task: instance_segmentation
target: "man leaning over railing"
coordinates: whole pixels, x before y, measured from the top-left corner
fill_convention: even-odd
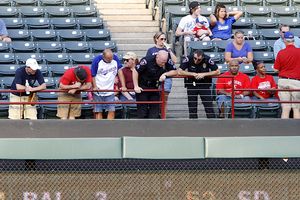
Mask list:
[[[75,118],[80,116],[81,114],[81,104],[76,104],[76,102],[80,102],[82,101],[80,90],[87,90],[91,88],[92,84],[92,78],[90,69],[86,66],[76,66],[78,67],[68,69],[61,78],[60,81],[59,85],[59,89],[66,90],[65,92],[60,92],[58,95],[58,101],[64,102],[75,102],[74,104],[60,104],[58,105],[57,116],[58,117],[64,120],[67,119],[75,119]]]
[[[43,76],[40,70],[42,68],[38,64],[36,60],[32,58],[26,59],[26,66],[18,68],[15,73],[15,77],[11,86],[11,90],[25,90],[25,92],[12,92],[10,95],[10,102],[28,102],[31,95],[35,94],[34,92],[41,90],[46,89],[46,84]],[[35,105],[25,105],[21,104],[19,105],[15,105],[9,104],[9,114],[8,119],[37,119],[37,110]],[[36,80],[39,84],[39,86],[35,86]]]
[[[133,77],[134,89],[136,93],[136,98],[137,102],[142,101],[160,101],[160,96],[159,92],[154,91],[148,92],[142,90],[144,89],[158,89],[159,83],[165,80],[167,76],[173,76],[177,75],[177,71],[175,66],[173,62],[168,58],[168,52],[164,51],[165,50],[161,50],[154,56],[148,56],[141,59],[140,63],[134,71],[133,69]],[[159,104],[137,104],[137,110],[138,118],[155,118],[153,119],[159,118]]]

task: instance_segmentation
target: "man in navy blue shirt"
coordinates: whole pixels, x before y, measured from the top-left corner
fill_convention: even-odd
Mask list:
[[[28,102],[30,94],[41,90],[46,89],[46,84],[44,80],[43,76],[40,70],[42,68],[38,64],[36,60],[32,58],[28,58],[26,62],[26,66],[18,68],[15,73],[15,77],[11,86],[11,90],[24,90],[24,92],[12,92],[10,95],[10,102]],[[37,111],[35,105],[9,105],[9,119],[37,119]],[[36,86],[36,82],[38,82],[39,86]]]
[[[142,58],[139,65],[137,66],[136,70],[133,70],[133,77],[134,89],[136,93],[136,98],[137,102],[142,101],[160,101],[160,96],[159,92],[144,92],[143,89],[158,89],[160,82],[165,81],[166,77],[171,77],[177,75],[176,67],[172,61],[168,57],[168,52],[163,50],[159,50],[156,56],[146,57]],[[154,119],[159,118],[159,104],[137,104],[137,110],[138,118],[150,118]]]

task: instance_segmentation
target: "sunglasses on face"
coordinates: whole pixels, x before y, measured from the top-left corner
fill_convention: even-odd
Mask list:
[[[166,38],[159,38],[159,40],[164,41],[166,41]]]
[[[129,62],[130,59],[124,59],[124,62]]]
[[[194,61],[201,61],[203,59],[201,58],[193,57]]]

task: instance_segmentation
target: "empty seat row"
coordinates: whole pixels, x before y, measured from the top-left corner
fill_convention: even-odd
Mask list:
[[[89,5],[91,4],[91,0],[1,0],[0,2],[0,6],[39,6],[37,5],[46,6],[60,6],[64,5],[68,6],[77,5]]]
[[[103,21],[101,18],[91,17],[86,17],[82,18],[50,18],[28,18],[24,19],[20,18],[4,18],[3,21],[5,22],[7,29],[18,29],[22,28],[29,29],[103,29]]]
[[[12,52],[27,53],[36,53],[41,52],[39,53],[54,52],[88,52],[93,53],[102,52],[104,49],[109,48],[113,50],[114,52],[118,52],[117,51],[116,43],[113,41],[92,41],[86,42],[82,41],[54,42],[25,42],[21,41],[19,42],[14,42],[10,43],[0,42],[0,52],[4,52],[1,54],[5,54],[5,52],[9,52],[14,53]]]
[[[21,41],[19,40],[26,41],[73,41],[71,40],[79,41],[83,41],[104,40],[108,41],[112,39],[111,38],[110,31],[107,29],[95,29],[75,30],[71,29],[65,30],[60,30],[38,29],[34,30],[18,29],[10,29],[9,28],[8,33],[12,41]]]
[[[98,15],[96,7],[92,6],[75,6],[67,7],[63,6],[59,7],[55,6],[44,7],[40,6],[36,7],[32,6],[24,6],[20,7],[0,7],[0,17],[7,17],[5,18],[12,17],[21,17],[25,18],[30,17],[97,17]]]
[[[0,53],[0,64],[24,64],[28,58],[35,58],[39,63],[43,63],[70,64],[75,64],[79,63],[80,64],[84,63],[87,64],[91,64],[91,63],[93,59],[97,54],[89,53],[41,53]]]

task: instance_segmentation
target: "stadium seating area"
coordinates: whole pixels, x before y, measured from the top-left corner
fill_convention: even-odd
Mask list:
[[[263,60],[266,64],[267,74],[273,75],[276,82],[278,79],[277,73],[274,72],[273,67],[274,60],[273,47],[274,43],[279,37],[279,24],[286,24],[290,26],[292,31],[296,36],[300,37],[300,24],[299,11],[300,13],[299,1],[295,0],[250,0],[252,1],[244,0],[199,0],[201,7],[201,15],[208,17],[208,16],[214,12],[215,5],[218,3],[222,3],[226,5],[227,11],[232,11],[239,10],[244,12],[243,16],[233,24],[233,30],[242,30],[245,34],[245,38],[252,48],[254,53],[254,60]],[[165,0],[162,4],[162,13],[161,17],[166,19],[166,25],[167,31],[171,33],[168,38],[174,47],[179,45],[182,46],[182,38],[176,37],[174,34],[182,17],[187,15],[189,10],[187,5],[192,1],[172,0]],[[211,56],[218,65],[222,74],[227,70],[227,66],[225,63],[224,56],[225,46],[231,41],[192,41],[189,45],[189,53],[191,53],[197,49],[202,49],[206,54]],[[270,107],[264,108],[260,107],[257,111],[256,117],[280,117],[280,106],[276,105],[271,105]],[[255,75],[254,67],[250,64],[242,64],[239,70],[251,76],[250,78]],[[250,115],[247,108],[237,108],[235,115],[242,117],[250,117]],[[215,95],[215,85],[212,88],[212,94]],[[182,52],[176,52],[178,55],[182,55]],[[175,48],[174,50],[179,50]]]
[[[9,35],[12,39],[11,43],[0,42],[0,83],[2,89],[9,89],[13,79],[15,71],[18,67],[23,66],[26,60],[31,57],[36,59],[42,67],[42,72],[45,77],[48,89],[56,89],[59,78],[65,70],[73,66],[82,64],[90,66],[92,59],[106,48],[110,48],[117,53],[117,47],[115,42],[111,40],[110,31],[106,29],[95,6],[91,5],[89,0],[2,0],[0,3],[0,18],[3,19],[7,27]],[[40,105],[40,118],[50,118],[55,117],[56,111],[56,105]],[[93,118],[92,110],[93,106],[88,104],[83,106],[83,118]],[[38,97],[42,101],[56,100],[58,95],[54,94],[39,93]],[[1,117],[7,118],[8,105],[1,105]],[[2,93],[2,100],[8,100],[8,94]],[[82,97],[87,100],[87,94]],[[121,112],[118,117],[123,117]]]
[[[24,64],[27,58],[31,57],[36,59],[42,67],[43,74],[46,78],[48,89],[56,89],[59,78],[66,69],[79,64],[90,65],[93,58],[106,48],[110,48],[117,53],[117,44],[111,40],[110,31],[105,26],[103,21],[100,17],[96,7],[88,0],[1,0],[0,5],[0,17],[6,24],[9,34],[13,42],[9,43],[0,42],[0,86],[4,89],[9,89],[16,69]],[[273,50],[273,44],[279,37],[278,25],[282,23],[288,24],[295,35],[300,36],[300,20],[299,16],[300,8],[300,1],[294,0],[199,0],[201,7],[201,14],[208,17],[214,10],[215,3],[222,3],[226,5],[228,10],[242,10],[244,14],[233,26],[234,30],[240,29],[244,31],[246,38],[253,48],[255,59],[266,61],[267,73],[273,75],[276,81],[278,79],[277,75],[273,70],[274,57]],[[174,33],[181,18],[188,14],[188,5],[190,1],[180,0],[163,0],[161,6],[161,18],[165,18],[168,32]],[[222,73],[226,71],[228,67],[224,63],[224,52],[226,45],[229,41],[196,41],[189,44],[189,52],[199,49],[203,49],[205,53],[211,56],[218,65]],[[41,118],[52,118],[56,109],[55,105],[41,106]],[[253,65],[242,65],[240,70],[250,76],[255,76]],[[39,100],[56,100],[56,94],[39,93]],[[132,115],[121,106],[119,117],[124,118]],[[175,46],[181,39],[171,34],[168,40]],[[92,117],[92,106],[87,104],[84,108],[88,112],[83,118]],[[281,108],[276,107],[270,112],[276,111],[276,115],[269,115],[278,117]],[[9,94],[2,94],[2,99],[7,100]],[[259,117],[268,116],[268,110],[264,111],[267,115],[256,115]],[[7,106],[1,106],[1,110],[7,111]],[[215,95],[214,86],[211,94]],[[87,101],[87,95],[83,96]],[[242,108],[242,111],[248,109]]]

